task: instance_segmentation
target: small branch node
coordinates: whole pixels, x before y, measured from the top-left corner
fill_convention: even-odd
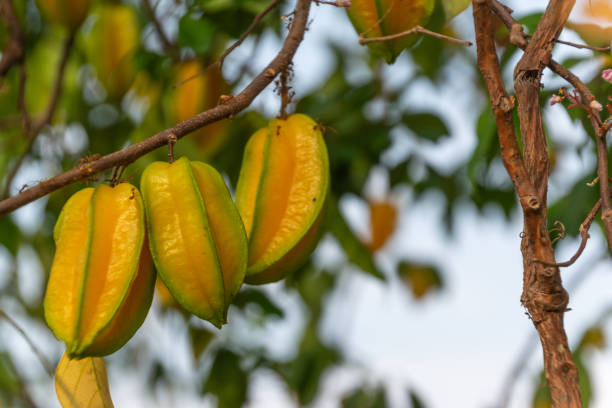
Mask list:
[[[525,47],[527,46],[527,42],[525,38],[525,34],[523,30],[523,26],[519,23],[516,23],[511,26],[510,32],[510,36],[509,38],[511,43],[521,48]]]
[[[222,95],[219,97],[219,101],[221,105],[226,104],[233,100],[233,96],[229,95]]]
[[[539,210],[541,208],[539,199],[535,196],[534,195],[530,195],[522,198],[521,201],[523,201],[525,206],[527,210],[532,211],[534,212]]]

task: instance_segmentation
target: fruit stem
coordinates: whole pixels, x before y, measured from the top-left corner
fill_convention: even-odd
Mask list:
[[[177,142],[177,137],[175,134],[171,133],[168,137],[168,151],[169,163],[173,163],[174,161],[173,145]]]

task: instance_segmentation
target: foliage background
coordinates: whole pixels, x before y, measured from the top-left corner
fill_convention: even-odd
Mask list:
[[[313,6],[310,27],[294,61],[295,110],[308,114],[325,126],[332,170],[332,192],[326,234],[310,263],[287,281],[259,288],[245,286],[230,313],[229,324],[222,331],[156,301],[143,327],[123,349],[106,359],[115,406],[328,407],[401,407],[492,406],[501,400],[513,364],[524,347],[533,352],[519,378],[511,406],[523,407],[541,400],[539,345],[530,338],[535,332],[520,306],[521,268],[518,237],[522,227],[514,193],[500,161],[493,120],[475,64],[475,51],[426,38],[391,66],[381,65],[362,48],[343,11],[332,6]],[[80,30],[69,64],[62,98],[52,126],[43,131],[12,186],[12,192],[69,168],[90,153],[106,154],[172,125],[173,61],[163,51],[140,1],[126,1],[138,14],[142,40],[133,61],[141,75],[132,90],[121,101],[109,101],[89,61],[87,34],[95,20],[95,10]],[[52,227],[65,200],[85,183],[74,184],[0,219],[0,308],[17,320],[48,359],[56,363],[63,350],[42,321],[41,299],[53,254]],[[612,276],[599,229],[593,228],[586,252],[576,264],[564,272],[565,282],[574,287],[566,327],[583,369],[583,393],[594,407],[611,406],[612,392],[604,385],[612,380],[612,356],[605,347]],[[554,164],[550,187],[551,205],[550,223],[560,219],[571,236],[557,243],[558,260],[566,260],[578,246],[576,229],[596,199],[597,191],[584,186],[595,174],[594,145],[582,112],[546,105],[546,99],[564,83],[547,71],[542,101]],[[165,31],[181,48],[182,57],[211,61],[231,38],[239,37],[266,0],[162,1],[156,6]],[[22,338],[6,322],[0,322],[0,401],[7,406],[27,406],[22,393],[30,393],[37,406],[47,406],[54,400],[52,383]],[[41,18],[34,1],[15,2],[28,30],[27,104],[31,112],[40,111],[45,103],[64,31]],[[229,140],[219,153],[207,158],[190,136],[178,142],[177,153],[213,163],[234,186],[244,145],[249,135],[278,112],[279,100],[269,86],[248,110],[228,124]],[[290,1],[264,20],[252,36],[225,61],[223,74],[234,89],[239,90],[274,56],[286,31],[278,16],[293,9]],[[13,69],[2,85],[0,96],[0,167],[4,175],[25,147],[16,118],[17,69]],[[384,248],[371,254],[364,245],[370,233],[367,201],[386,197],[399,209],[395,232]],[[557,46],[553,57],[576,69],[602,102],[612,89],[596,75],[609,61],[590,52]],[[418,297],[408,271],[434,272],[442,285]],[[125,171],[134,184],[149,161],[166,159],[163,148],[136,161]],[[532,29],[540,11],[520,0],[507,3]],[[459,38],[473,38],[469,9],[453,21],[452,29]],[[519,53],[511,46],[500,48],[508,85]],[[580,42],[578,35],[567,29],[562,38]],[[441,22],[434,17],[433,28],[441,29]]]

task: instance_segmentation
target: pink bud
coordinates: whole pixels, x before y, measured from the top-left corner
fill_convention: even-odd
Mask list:
[[[599,112],[602,111],[603,107],[597,100],[592,100],[589,106],[594,110]]]
[[[561,96],[554,94],[553,94],[550,99],[549,102],[550,106],[552,106],[556,104],[556,103],[560,103],[563,99]]]
[[[607,69],[602,72],[602,78],[606,81],[612,83],[612,69]]]

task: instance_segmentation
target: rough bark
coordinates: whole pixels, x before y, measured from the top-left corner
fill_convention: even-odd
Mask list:
[[[554,264],[554,255],[546,224],[547,192],[549,169],[548,153],[542,124],[541,109],[539,101],[541,71],[551,62],[551,50],[573,5],[573,0],[552,0],[516,68],[514,77],[523,146],[523,156],[518,148],[512,116],[514,105],[503,86],[493,38],[493,19],[491,0],[474,0],[473,5],[479,68],[486,83],[497,124],[502,159],[519,197],[524,217],[523,237],[521,247],[524,268],[522,302],[528,311],[541,340],[544,357],[545,372],[554,408],[572,408],[581,407],[577,369],[572,359],[563,324],[563,318],[569,299],[568,295],[562,285],[558,266],[550,266],[538,261]],[[511,32],[516,37],[516,30],[513,26]]]

